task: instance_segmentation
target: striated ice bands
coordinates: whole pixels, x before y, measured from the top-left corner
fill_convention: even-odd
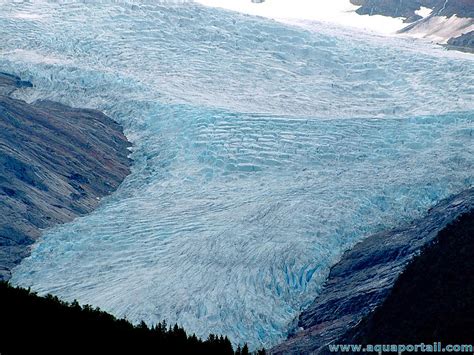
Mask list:
[[[12,281],[43,293],[50,292],[69,300],[76,298],[132,320],[177,322],[202,337],[211,332],[228,334],[234,342],[248,341],[252,346],[271,345],[282,339],[299,310],[314,299],[330,268],[348,247],[370,234],[416,218],[441,199],[472,185],[473,160],[474,76],[472,59],[404,40],[374,37],[321,24],[320,31],[310,32],[265,20],[190,4],[168,6],[151,4],[76,3],[64,4],[42,2],[15,4],[0,2],[0,68],[35,82],[35,89],[17,93],[25,99],[48,98],[74,105],[102,109],[124,125],[133,143],[134,169],[121,188],[91,215],[47,232],[29,257],[15,270]]]

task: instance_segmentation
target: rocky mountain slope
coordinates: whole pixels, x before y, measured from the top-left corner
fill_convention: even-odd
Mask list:
[[[355,246],[352,250],[345,253],[342,259],[332,270],[321,293],[309,307],[303,311],[298,320],[298,327],[288,340],[270,351],[274,354],[299,354],[318,353],[326,351],[326,345],[336,341],[369,314],[386,299],[398,277],[404,270],[409,261],[434,239],[440,230],[460,215],[474,208],[474,189],[470,189],[441,203],[429,211],[426,217],[407,226],[371,236]]]
[[[440,44],[449,44],[451,48],[463,49],[470,48],[474,48],[472,37],[474,33],[474,1],[470,0],[406,0],[402,1],[396,0],[351,0],[352,3],[361,7],[356,12],[362,15],[381,15],[393,17],[402,17],[411,24],[399,32],[415,37],[424,38]],[[423,7],[431,9],[431,13],[423,18],[418,11]]]
[[[474,264],[474,209],[464,214],[438,234],[435,240],[423,249],[422,253],[411,262],[403,273],[397,280],[392,290],[384,303],[341,339],[337,343],[372,344],[422,343],[431,344],[438,342],[445,344],[473,344],[474,337]]]
[[[351,3],[360,7],[357,11],[358,14],[363,15],[380,15],[394,17],[405,17],[409,23],[410,22],[418,20],[423,17],[417,14],[421,7],[425,7],[433,10],[431,14],[438,16],[443,16],[450,17],[454,15],[461,17],[474,17],[474,3],[470,0],[402,0],[351,0]]]
[[[129,172],[128,148],[130,145],[118,124],[108,117],[97,111],[71,108],[54,102],[43,101],[30,104],[10,97],[11,93],[18,88],[32,85],[13,76],[1,73],[0,78],[0,280],[9,278],[11,269],[29,254],[29,248],[41,234],[43,230],[85,214],[91,211],[100,203],[100,199],[115,190]]]
[[[351,3],[360,7],[356,12],[361,15],[380,15],[394,17],[404,17],[406,22],[413,22],[421,19],[422,17],[416,13],[421,7],[434,8],[439,2],[439,0],[408,0],[404,1],[396,0],[351,0]]]
[[[450,45],[462,48],[474,48],[474,30],[470,32],[465,34],[459,37],[450,39],[447,44]]]

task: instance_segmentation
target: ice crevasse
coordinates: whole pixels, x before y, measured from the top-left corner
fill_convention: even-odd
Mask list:
[[[444,198],[471,186],[473,166],[474,72],[472,58],[409,40],[376,36],[327,24],[309,31],[268,20],[192,4],[166,5],[149,2],[47,2],[13,3],[1,1],[0,6],[0,69],[32,81],[36,88],[20,91],[15,95],[26,100],[53,99],[70,105],[100,109],[124,125],[132,144],[133,171],[120,188],[92,214],[46,232],[29,257],[13,271],[13,283],[96,306],[130,320],[154,323],[164,319],[205,337],[210,332],[228,335],[235,343],[247,341],[254,347],[273,345],[283,338],[301,309],[315,298],[330,268],[353,243],[373,233],[410,221]]]

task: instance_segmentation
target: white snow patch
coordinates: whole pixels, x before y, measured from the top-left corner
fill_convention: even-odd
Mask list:
[[[297,25],[301,23],[307,25],[309,21],[321,21],[387,34],[395,33],[404,27],[403,18],[393,18],[381,16],[358,15],[355,11],[360,7],[351,4],[349,0],[333,0],[329,1],[325,0],[267,0],[263,3],[253,3],[249,0],[196,0],[196,2],[206,6],[218,7],[253,15],[271,18],[280,21]]]
[[[428,17],[432,12],[433,10],[429,8],[425,7],[421,7],[420,9],[415,11],[416,14],[424,18]]]

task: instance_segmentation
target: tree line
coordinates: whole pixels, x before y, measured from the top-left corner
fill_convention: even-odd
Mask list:
[[[193,334],[189,334],[179,325],[169,325],[164,321],[149,327],[145,322],[135,325],[124,319],[119,319],[110,314],[88,305],[82,306],[76,301],[69,303],[50,295],[41,297],[30,290],[12,286],[5,282],[0,282],[0,351],[1,355],[32,354],[123,354],[137,355],[146,354],[246,355],[250,354],[247,344],[240,345],[234,350],[230,341],[226,336],[210,334],[207,339],[202,339]],[[265,349],[254,352],[259,355],[265,354]]]

